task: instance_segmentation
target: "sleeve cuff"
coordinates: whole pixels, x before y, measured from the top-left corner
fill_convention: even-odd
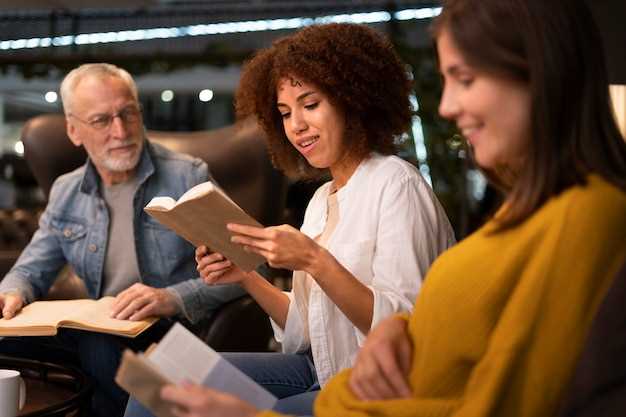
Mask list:
[[[410,316],[413,305],[411,304],[406,304],[400,297],[396,298],[376,290],[370,286],[368,286],[374,296],[372,323],[371,322],[370,330],[374,328],[379,322],[391,316],[405,317],[407,321]],[[355,331],[357,339],[357,343],[362,346],[368,336],[362,333],[355,325]]]
[[[282,291],[288,297],[289,301],[289,305],[286,322],[285,323],[285,329],[282,329],[270,316],[270,323],[272,327],[276,341],[282,344],[285,338],[285,335],[289,333],[287,330],[290,326],[289,325],[290,321],[292,321],[293,315],[292,309],[294,305],[294,298],[292,292],[288,291]]]
[[[173,298],[177,307],[176,315],[181,315],[188,319],[190,321],[192,320],[191,319],[185,309],[184,304],[182,298],[178,292],[173,288],[167,286],[166,290]]]
[[[310,347],[310,341],[308,333],[308,325],[305,319],[301,315],[292,292],[284,292],[288,297],[290,301],[284,332],[275,322],[271,321],[275,337],[278,342],[282,344],[282,353],[295,353],[304,351]]]
[[[32,303],[35,299],[34,293],[32,287],[18,278],[13,275],[9,276],[7,275],[0,283],[0,293],[11,293],[11,292],[20,294],[22,296],[25,305]]]
[[[246,292],[238,285],[232,284],[208,286],[199,278],[197,279],[191,279],[166,288],[176,292],[180,298],[182,303],[181,313],[192,323],[196,323],[212,314],[225,303],[241,296]]]

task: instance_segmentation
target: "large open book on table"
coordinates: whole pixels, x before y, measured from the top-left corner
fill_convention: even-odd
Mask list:
[[[87,299],[48,301],[36,301],[27,305],[14,317],[8,320],[4,318],[0,319],[0,336],[37,336],[56,335],[59,327],[77,329],[129,337],[135,337],[152,325],[158,318],[151,318],[141,321],[119,320],[110,317],[111,307],[114,301],[114,297],[104,297],[98,300]]]
[[[132,395],[157,417],[173,417],[170,411],[171,405],[160,399],[160,389],[167,384],[180,384],[184,381],[200,384],[213,389],[232,394],[250,403],[260,409],[271,409],[278,399],[227,361],[183,326],[177,322],[157,345],[148,350],[145,354],[137,353],[127,350],[123,353],[121,364],[115,379],[120,386]]]
[[[245,271],[250,271],[266,261],[259,255],[245,251],[240,245],[235,244],[230,241],[231,235],[226,227],[227,223],[236,223],[261,227],[263,226],[246,213],[218,187],[210,181],[196,185],[183,194],[177,201],[170,197],[155,197],[146,206],[144,210],[160,222],[196,246],[206,245],[213,251],[221,253],[228,259]]]

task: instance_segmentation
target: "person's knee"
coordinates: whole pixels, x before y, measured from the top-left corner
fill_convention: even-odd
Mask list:
[[[125,417],[153,417],[153,414],[149,411],[133,397],[131,397],[128,402],[124,416]]]

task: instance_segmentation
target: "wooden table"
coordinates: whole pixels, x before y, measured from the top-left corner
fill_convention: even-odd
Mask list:
[[[67,416],[75,416],[88,415],[89,405],[93,388],[91,382],[84,373],[77,368],[50,363],[4,356],[0,356],[0,368],[19,370],[26,385],[26,402],[24,407],[18,415],[22,417]]]

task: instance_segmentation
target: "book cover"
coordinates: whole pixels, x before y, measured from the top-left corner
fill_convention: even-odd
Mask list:
[[[264,258],[258,254],[247,252],[241,246],[230,242],[231,234],[225,226],[229,223],[236,223],[260,227],[264,227],[246,213],[221,190],[210,181],[194,186],[176,201],[169,197],[155,197],[146,206],[144,210],[161,223],[196,246],[206,245],[211,251],[219,252],[244,271],[250,271],[265,262]]]

